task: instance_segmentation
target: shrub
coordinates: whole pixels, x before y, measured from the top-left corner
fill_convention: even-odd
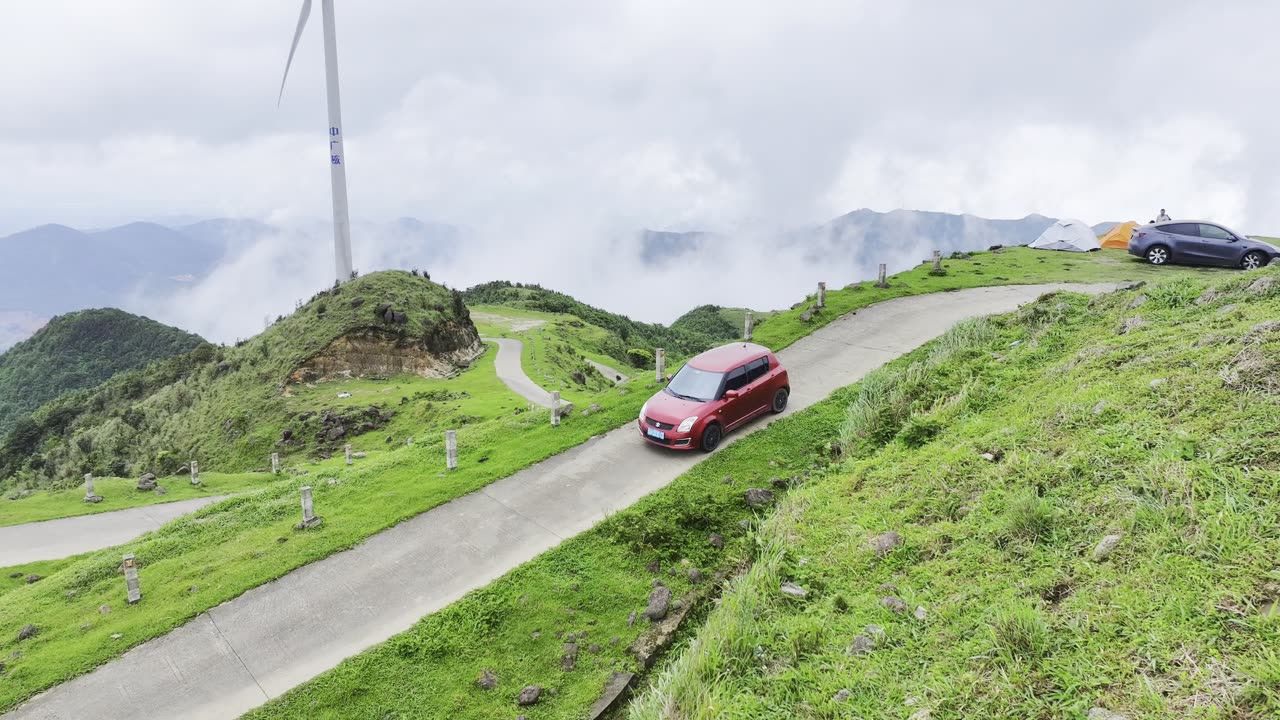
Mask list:
[[[1031,541],[1047,538],[1052,528],[1053,520],[1053,507],[1049,501],[1037,495],[1034,490],[1028,489],[1018,493],[1011,498],[1005,511],[1004,530],[1004,539],[1020,538]]]
[[[996,654],[1010,660],[1037,660],[1047,653],[1049,646],[1049,631],[1039,612],[1035,608],[1019,603],[997,608],[993,613],[990,625],[990,631]]]

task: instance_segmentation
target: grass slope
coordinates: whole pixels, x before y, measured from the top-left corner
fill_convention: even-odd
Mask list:
[[[947,259],[943,260],[944,276],[931,275],[932,262],[888,278],[888,288],[875,288],[873,280],[857,283],[842,289],[828,289],[825,309],[813,311],[814,295],[789,310],[758,320],[752,339],[777,351],[842,315],[874,303],[897,297],[986,286],[1064,282],[1153,281],[1184,277],[1207,278],[1225,272],[1219,269],[1178,266],[1154,267],[1120,250],[1105,250],[1084,254],[1033,250],[1023,247],[1002,249],[998,252],[977,252],[969,254],[969,259]],[[813,313],[809,322],[801,319],[805,312]]]
[[[645,619],[629,626],[628,615],[643,610],[654,580],[659,579],[679,597],[696,588],[707,589],[713,573],[730,571],[749,556],[753,537],[747,528],[756,515],[742,500],[747,487],[768,487],[771,476],[807,473],[823,461],[826,443],[833,441],[849,395],[838,392],[834,399],[811,407],[721,450],[664,488],[443,610],[426,617],[411,630],[361,654],[249,714],[249,718],[504,718],[523,714],[532,719],[581,719],[613,670],[634,668],[627,648],[648,628]],[[522,688],[535,683],[544,689],[543,699],[533,708],[516,708],[516,698]],[[568,633],[579,637],[577,666],[567,673],[561,665]],[[474,684],[484,669],[498,675],[498,687],[487,692]],[[697,567],[708,579],[696,584],[687,573]],[[708,543],[712,532],[724,537],[723,550]]]
[[[105,499],[98,503],[83,503],[84,486],[67,489],[39,491],[18,500],[0,503],[0,527],[53,519],[116,511],[130,508],[242,492],[256,487],[267,481],[268,476],[258,473],[227,474],[201,471],[201,486],[192,486],[188,475],[160,478],[159,483],[167,491],[163,496],[151,491],[138,491],[136,479],[114,478],[95,478],[95,492]]]
[[[629,718],[1082,718],[1095,706],[1141,718],[1272,718],[1280,714],[1280,568],[1280,381],[1280,272],[1235,275],[1213,287],[1183,279],[1090,302],[1076,295],[1047,298],[1006,319],[969,323],[913,357],[866,377],[847,409],[841,432],[845,463],[793,494],[759,534],[754,567],[732,587],[687,650],[630,709]],[[902,542],[881,555],[870,544],[892,530]],[[1109,534],[1121,537],[1111,556],[1095,557],[1095,547]],[[803,600],[781,594],[783,581],[806,589]],[[888,595],[905,601],[902,615],[885,608]]]
[[[34,335],[0,355],[0,437],[8,432],[21,417],[63,393],[96,386],[118,373],[138,368],[156,360],[190,352],[205,342],[193,334],[115,309],[96,309],[72,313],[55,317]]]
[[[464,296],[469,305],[499,305],[519,309],[574,316],[584,322],[606,330],[613,336],[597,351],[613,359],[610,365],[621,363],[641,367],[627,351],[634,349],[651,352],[653,348],[661,347],[674,355],[693,355],[716,344],[715,338],[698,331],[685,328],[666,327],[660,324],[640,323],[623,316],[593,307],[564,294],[533,285],[524,285],[501,281],[479,285],[465,291]]]

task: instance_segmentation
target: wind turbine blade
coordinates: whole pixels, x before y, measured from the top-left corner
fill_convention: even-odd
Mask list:
[[[278,99],[278,107],[280,104],[288,72],[302,33],[309,16],[311,5],[311,0],[303,0],[300,15],[291,46],[280,88]]]

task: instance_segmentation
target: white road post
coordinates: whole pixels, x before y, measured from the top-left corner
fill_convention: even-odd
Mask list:
[[[560,424],[560,391],[551,391],[551,425],[554,427]]]
[[[752,337],[752,332],[754,321],[753,313],[749,311],[745,314],[744,329],[744,340],[750,341]]]
[[[665,377],[665,351],[662,347],[655,350],[655,378],[656,382],[663,382]]]
[[[458,467],[457,448],[457,432],[454,430],[449,430],[445,432],[446,448],[446,461],[448,470],[454,470]]]

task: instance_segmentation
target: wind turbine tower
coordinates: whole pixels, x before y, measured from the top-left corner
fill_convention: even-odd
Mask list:
[[[343,147],[344,134],[341,118],[333,0],[321,0],[327,95],[328,125],[327,136],[331,177],[336,281],[342,283],[351,278],[353,272],[345,166],[346,159]],[[294,35],[278,97],[278,107],[281,100],[289,69],[311,9],[311,0],[303,0],[300,16]]]

